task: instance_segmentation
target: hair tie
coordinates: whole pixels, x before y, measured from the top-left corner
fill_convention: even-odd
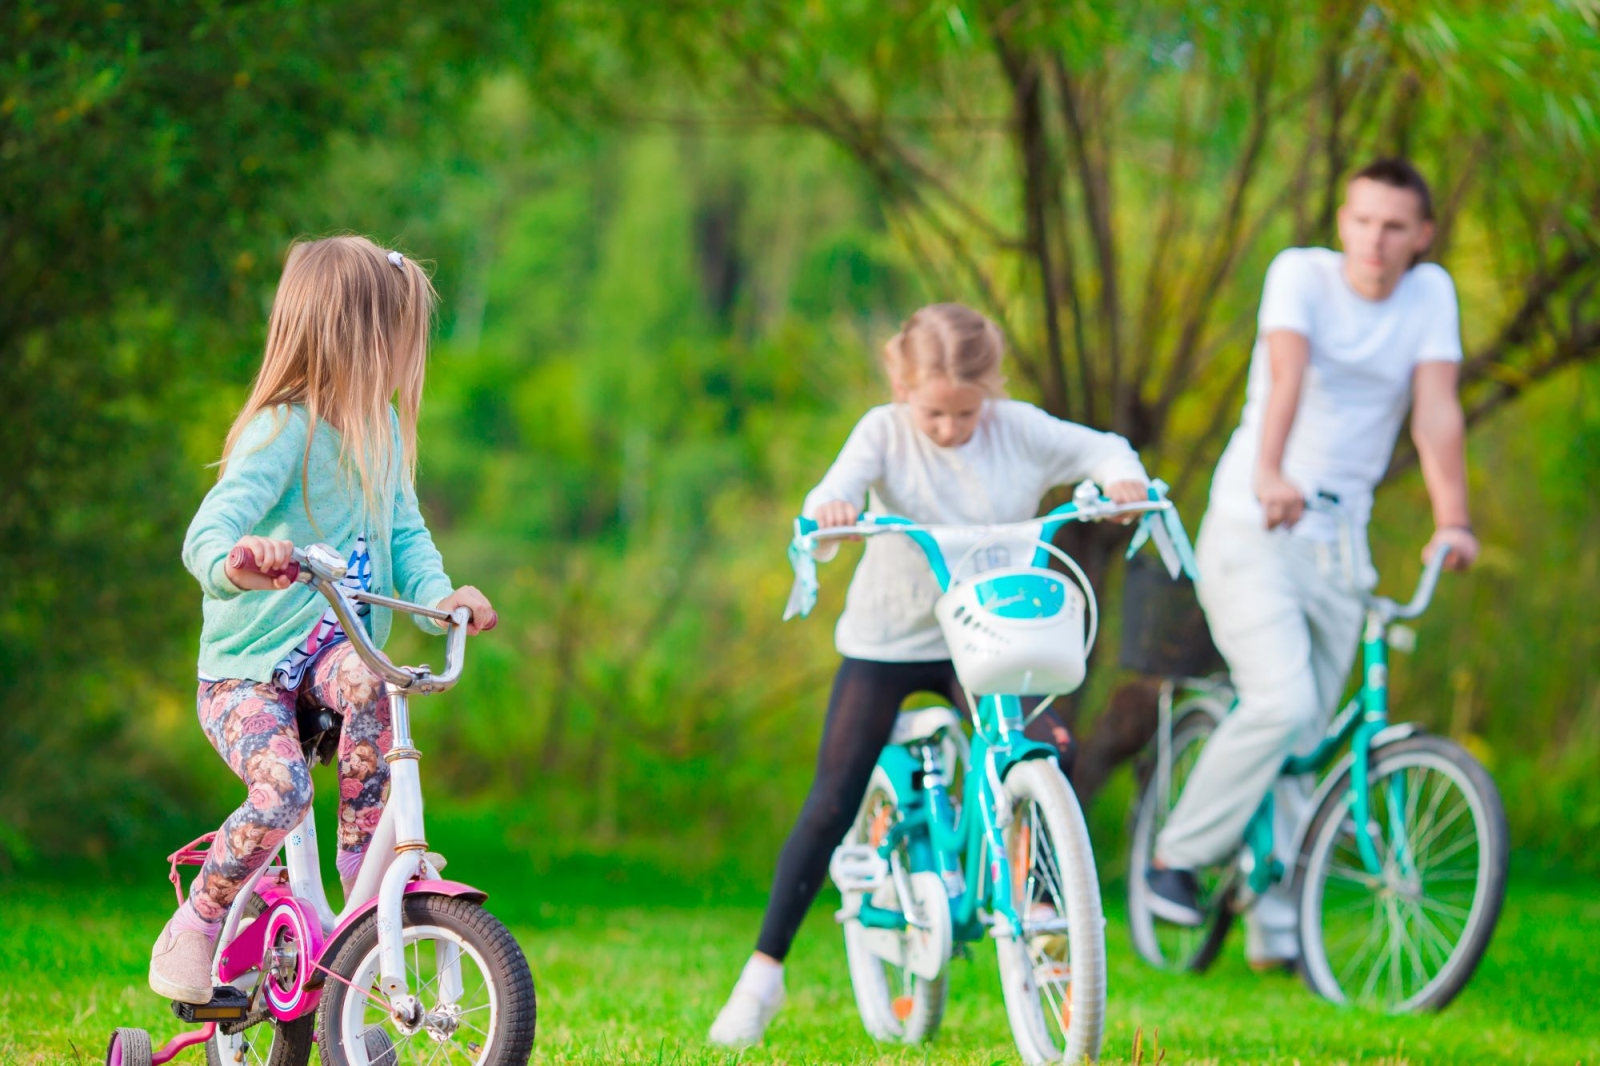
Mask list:
[[[401,252],[395,251],[388,251],[387,256],[388,260],[398,269],[404,270],[404,258]]]

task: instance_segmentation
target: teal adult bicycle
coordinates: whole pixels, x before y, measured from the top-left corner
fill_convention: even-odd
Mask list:
[[[1411,650],[1415,636],[1400,623],[1426,611],[1447,555],[1441,550],[1428,562],[1410,604],[1367,595],[1360,687],[1311,752],[1285,760],[1283,776],[1324,774],[1286,853],[1296,856],[1291,869],[1275,857],[1274,800],[1270,792],[1249,823],[1237,854],[1219,865],[1198,871],[1207,921],[1195,929],[1161,923],[1150,911],[1145,880],[1154,844],[1207,740],[1235,702],[1226,678],[1167,680],[1162,687],[1158,731],[1146,760],[1146,779],[1135,802],[1128,886],[1130,925],[1136,951],[1153,966],[1202,972],[1214,961],[1236,916],[1250,908],[1270,886],[1287,879],[1298,910],[1301,976],[1313,991],[1330,1000],[1401,1013],[1442,1009],[1465,987],[1489,944],[1504,899],[1509,836],[1503,805],[1492,777],[1472,755],[1450,739],[1426,734],[1417,724],[1389,722],[1389,649]]]
[[[947,966],[957,946],[994,939],[1008,1019],[1018,1050],[1028,1063],[1094,1059],[1101,1045],[1106,985],[1104,922],[1094,858],[1082,813],[1049,745],[1025,738],[1023,728],[1056,696],[1080,686],[1098,623],[1094,595],[1080,568],[1050,540],[1065,523],[1142,516],[1136,541],[1153,539],[1174,568],[1190,558],[1187,538],[1159,482],[1146,502],[1118,506],[1085,482],[1069,503],[1032,522],[982,527],[922,526],[892,515],[864,515],[857,525],[824,529],[798,518],[789,552],[797,577],[786,616],[809,613],[816,600],[816,550],[825,542],[850,537],[905,535],[921,548],[942,590],[936,610],[972,715],[970,739],[953,707],[935,707],[901,713],[878,761],[855,823],[831,859],[830,874],[843,896],[839,913],[858,1011],[868,1033],[879,1040],[918,1043],[935,1035],[947,1002]],[[1029,709],[1023,697],[1047,697]],[[1052,556],[1067,572],[1047,569]]]

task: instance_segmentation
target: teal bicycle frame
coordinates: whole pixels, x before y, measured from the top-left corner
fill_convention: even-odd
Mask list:
[[[1412,601],[1404,606],[1384,597],[1368,597],[1368,610],[1362,640],[1362,676],[1359,690],[1343,708],[1313,751],[1286,759],[1279,774],[1283,776],[1317,775],[1331,766],[1346,741],[1350,744],[1350,798],[1356,845],[1366,872],[1380,878],[1385,867],[1371,833],[1371,804],[1368,790],[1372,749],[1377,738],[1389,728],[1388,686],[1390,631],[1395,621],[1418,617],[1429,605],[1449,549],[1445,548],[1435,553],[1424,569]],[[1247,884],[1258,896],[1286,874],[1283,864],[1274,857],[1274,801],[1270,790],[1246,827],[1244,844],[1253,859]],[[1406,875],[1412,859],[1404,852],[1405,783],[1401,774],[1389,778],[1391,831],[1395,860]]]
[[[931,742],[921,746],[920,760],[909,745],[887,745],[878,763],[893,783],[901,817],[888,831],[877,852],[887,862],[902,842],[906,847],[912,872],[933,871],[950,883],[959,878],[964,890],[950,902],[954,941],[976,941],[984,935],[983,911],[1007,923],[1018,938],[1025,932],[1013,898],[1010,865],[1006,853],[1000,799],[1006,777],[1014,766],[1029,759],[1056,759],[1055,747],[1026,738],[1022,696],[986,695],[976,700],[968,766],[959,818],[951,805],[946,775]],[[1151,485],[1149,502],[1121,506],[1092,493],[1057,508],[1042,518],[1037,540],[1048,543],[1066,523],[1142,513],[1130,554],[1152,539],[1167,560],[1193,576],[1194,564],[1188,539],[1161,482]],[[849,528],[853,533],[894,532],[907,536],[923,550],[942,591],[948,591],[953,577],[940,545],[929,532],[901,516],[863,516],[863,526]],[[807,614],[815,601],[816,584],[811,553],[818,527],[813,520],[798,518],[790,553],[803,603],[789,613]],[[863,899],[858,919],[865,926],[902,931],[909,924],[903,911],[879,907]],[[1041,544],[1035,549],[1032,566],[1046,567],[1051,553]]]

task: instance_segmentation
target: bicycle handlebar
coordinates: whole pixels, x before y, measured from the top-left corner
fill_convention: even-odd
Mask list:
[[[934,533],[998,538],[1017,533],[1036,543],[1032,566],[1047,566],[1051,539],[1062,526],[1072,521],[1097,521],[1135,515],[1142,516],[1127,553],[1130,557],[1148,540],[1154,540],[1174,579],[1182,572],[1193,578],[1195,573],[1192,550],[1173,503],[1166,498],[1167,486],[1158,480],[1150,484],[1146,500],[1121,505],[1103,496],[1091,480],[1079,483],[1071,501],[1040,517],[1016,523],[967,526],[925,526],[900,516],[863,514],[855,525],[821,528],[813,518],[796,517],[788,554],[796,576],[783,617],[806,616],[815,604],[817,590],[815,549],[820,542],[894,532],[907,536],[922,549],[941,589],[949,589],[952,575]]]
[[[340,584],[348,567],[337,551],[321,543],[304,548],[294,547],[291,564],[276,572],[261,571],[250,548],[234,547],[226,564],[236,570],[260,573],[272,578],[287,576],[294,583],[311,585],[327,599],[344,632],[365,664],[384,681],[411,692],[426,694],[445,691],[458,681],[463,669],[467,628],[472,612],[464,606],[449,612],[363,590],[345,590]],[[445,670],[436,676],[426,667],[394,666],[374,644],[352,606],[358,602],[430,618],[447,629]]]
[[[261,569],[252,550],[248,547],[236,546],[229,553],[226,564],[229,568],[243,572],[252,572],[271,578],[287,577],[291,583],[298,582],[301,568],[298,562],[293,561],[282,570],[266,571]]]
[[[1131,504],[1119,504],[1103,499],[1095,510],[1057,516],[1059,509],[1043,517],[1015,523],[964,526],[926,525],[898,516],[863,512],[855,525],[821,528],[814,519],[801,517],[796,519],[795,536],[807,536],[815,542],[886,533],[958,532],[975,536],[1000,535],[1042,525],[1042,536],[1048,536],[1061,526],[1071,521],[1099,521],[1131,514],[1139,514],[1170,509],[1172,505],[1166,501],[1142,501]]]
[[[1364,598],[1370,609],[1378,612],[1388,621],[1413,619],[1425,612],[1430,604],[1443,568],[1452,549],[1447,545],[1441,545],[1425,565],[1411,600],[1403,605],[1388,597],[1366,594]],[[1342,539],[1348,552],[1354,538],[1352,524],[1337,496],[1324,492],[1319,492],[1305,499],[1305,510],[1327,515],[1338,520]]]
[[[1403,606],[1386,597],[1370,597],[1373,606],[1381,611],[1391,620],[1416,618],[1426,610],[1430,603],[1451,548],[1442,544],[1425,566],[1412,599]]]

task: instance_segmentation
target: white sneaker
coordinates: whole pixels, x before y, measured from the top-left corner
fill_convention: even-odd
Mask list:
[[[780,984],[775,998],[770,1001],[763,999],[741,981],[736,984],[727,1002],[720,1012],[709,1031],[708,1040],[712,1044],[734,1049],[750,1047],[761,1043],[767,1026],[782,1006],[786,997]]]

